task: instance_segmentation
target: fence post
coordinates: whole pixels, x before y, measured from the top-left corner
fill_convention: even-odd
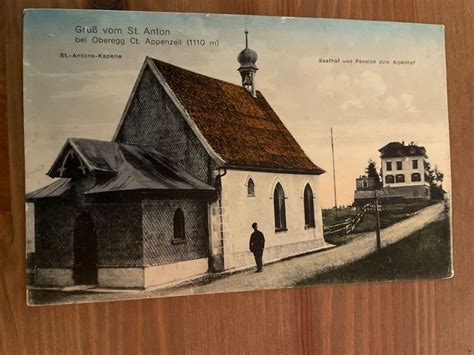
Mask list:
[[[375,189],[374,192],[375,192],[374,197],[375,195],[375,200],[376,220],[376,242],[377,250],[379,250],[381,249],[381,245],[380,226],[380,220],[378,202],[377,193],[377,189]]]

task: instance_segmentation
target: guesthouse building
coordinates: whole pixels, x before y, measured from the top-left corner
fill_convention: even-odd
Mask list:
[[[390,142],[380,149],[382,187],[377,190],[377,196],[381,203],[395,203],[418,202],[431,199],[428,175],[428,167],[426,150],[424,146],[419,146],[414,143],[407,145],[403,142]],[[373,201],[375,184],[374,180],[365,176],[360,176],[356,181],[356,189],[354,195],[354,204],[360,206]]]

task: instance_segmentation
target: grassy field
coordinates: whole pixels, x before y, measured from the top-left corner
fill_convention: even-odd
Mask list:
[[[344,207],[346,208],[341,208],[337,210],[337,217],[336,215],[336,211],[333,209],[323,209],[322,211],[323,225],[328,226],[343,222],[346,218],[351,218],[357,215],[357,211],[354,209],[350,207]]]
[[[417,211],[426,207],[434,203],[430,202],[423,203],[406,204],[388,205],[384,205],[379,213],[380,217],[381,228],[385,228],[409,217],[413,215]],[[376,222],[375,213],[368,213],[354,231],[354,233],[357,233],[375,230]]]
[[[441,278],[451,275],[451,252],[449,218],[447,217],[442,220],[430,224],[399,242],[385,248],[363,259],[301,281],[295,286],[302,286],[316,284],[326,284],[369,281],[376,281],[400,279],[433,278]]]
[[[430,201],[429,202],[406,204],[384,205],[379,213],[381,226],[382,229],[394,224],[411,216],[417,211],[434,203]],[[363,219],[353,232],[347,235],[343,235],[339,236],[335,235],[325,237],[326,241],[332,244],[341,245],[353,240],[356,234],[371,231],[375,231],[376,225],[376,221],[375,212],[367,212]],[[348,207],[337,211],[337,220],[335,217],[335,210],[323,210],[323,224],[326,226],[342,222],[347,218],[354,217],[358,212]]]

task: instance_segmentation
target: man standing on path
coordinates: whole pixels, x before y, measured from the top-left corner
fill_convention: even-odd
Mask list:
[[[249,248],[250,250],[254,255],[257,267],[256,273],[257,272],[262,272],[262,257],[265,244],[265,240],[264,236],[262,232],[258,231],[258,225],[255,221],[252,225],[252,227],[254,231],[251,235],[249,244]]]

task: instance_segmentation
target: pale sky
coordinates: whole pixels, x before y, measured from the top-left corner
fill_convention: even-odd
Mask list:
[[[445,69],[444,30],[442,26],[383,22],[243,16],[90,11],[41,10],[28,12],[24,18],[24,67],[26,191],[32,191],[53,181],[46,174],[68,136],[111,140],[142,64],[147,55],[190,70],[241,85],[236,56],[244,46],[244,28],[249,29],[249,46],[258,53],[257,89],[261,91],[310,158],[327,171],[320,179],[320,195],[323,207],[333,206],[333,195],[330,126],[334,132],[338,204],[352,204],[356,177],[362,174],[369,158],[380,163],[378,149],[392,141],[416,142],[426,147],[430,162],[445,173],[445,189],[450,190],[450,171]],[[171,36],[149,37],[155,39],[182,39],[184,45],[173,47],[144,45],[146,35],[138,35],[141,45],[127,44],[131,36],[126,34],[128,26],[137,27],[140,32],[146,27],[170,30]],[[99,28],[98,38],[124,38],[127,45],[101,44],[88,44],[76,44],[74,38],[84,36],[74,32],[77,25]],[[122,59],[60,59],[62,53],[122,54]],[[203,39],[207,42],[218,40],[218,46],[186,46],[186,39]],[[356,58],[363,59],[388,60],[391,64],[354,64]],[[99,32],[106,27],[117,27],[123,29],[123,35],[106,35]],[[320,63],[318,58],[340,58],[340,63],[332,64]],[[392,60],[415,60],[415,65],[393,65]],[[352,64],[341,63],[346,58],[354,60]]]

